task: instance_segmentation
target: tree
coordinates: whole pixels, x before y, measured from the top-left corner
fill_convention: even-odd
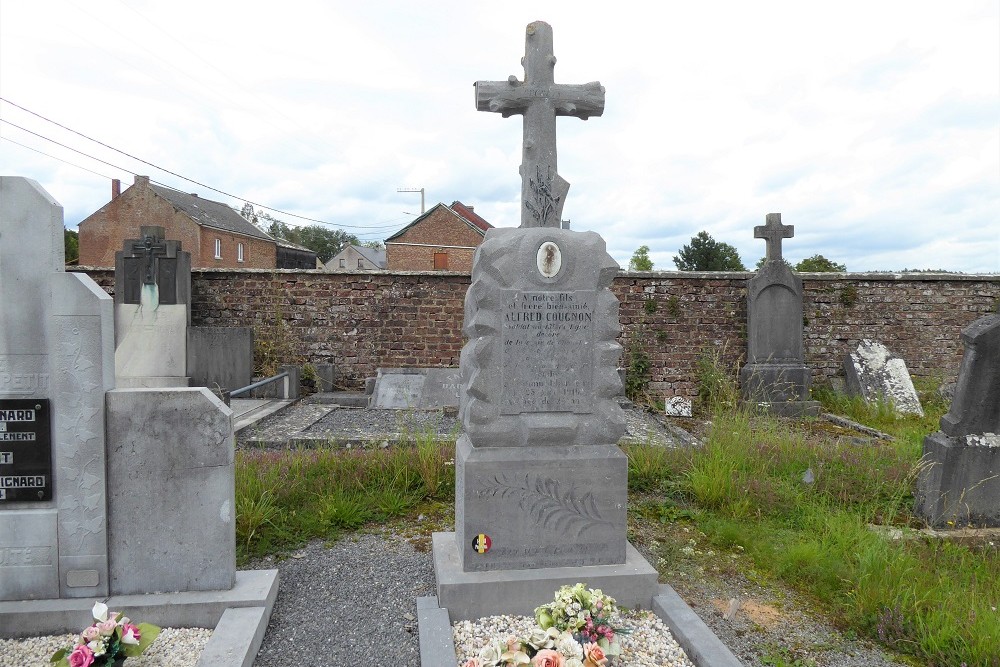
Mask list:
[[[629,263],[629,271],[651,271],[654,265],[649,256],[650,247],[646,245],[641,245],[633,254]]]
[[[691,243],[682,247],[678,255],[673,257],[673,261],[680,271],[742,271],[746,270],[735,247],[727,243],[715,241],[706,231],[701,231],[691,239]]]
[[[316,251],[318,259],[324,263],[340,252],[345,247],[352,244],[359,245],[359,240],[355,235],[339,229],[331,229],[315,225],[310,225],[297,228],[297,241],[292,241]]]
[[[364,247],[376,250],[384,250],[385,247],[382,241],[374,240],[370,240],[362,243],[361,245]]]
[[[762,269],[767,260],[766,261],[766,256],[760,258],[755,265],[757,270]],[[792,264],[786,259],[782,257],[782,260],[787,267],[792,270],[795,270]]]
[[[819,254],[802,260],[794,266],[794,270],[798,272],[845,272],[847,267],[843,264],[839,264],[832,261]]]
[[[64,255],[65,263],[69,264],[77,261],[79,256],[79,247],[78,232],[66,229],[64,229]]]

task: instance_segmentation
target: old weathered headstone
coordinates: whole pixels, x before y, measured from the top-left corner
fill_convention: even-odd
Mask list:
[[[374,390],[370,400],[371,408],[432,410],[449,409],[458,409],[460,400],[461,378],[460,370],[456,368],[379,368]]]
[[[189,381],[187,373],[187,330],[190,324],[190,253],[181,250],[180,241],[165,240],[163,227],[141,227],[139,239],[125,240],[123,250],[116,253],[115,288],[115,358],[116,386],[121,387],[158,387],[187,386]]]
[[[890,352],[886,346],[878,342],[865,339],[860,341],[857,350],[849,353],[844,361],[846,391],[850,395],[863,397],[866,402],[888,401],[898,414],[914,414],[922,416],[924,413],[904,360]]]
[[[778,415],[793,416],[808,414],[814,415],[819,413],[819,403],[808,399],[811,377],[810,369],[804,365],[802,283],[782,259],[781,239],[793,237],[794,226],[781,224],[780,212],[766,215],[766,225],[755,227],[754,236],[766,240],[766,263],[749,282],[747,301],[748,320],[747,333],[747,362],[740,372],[741,392],[744,400]]]
[[[469,339],[461,354],[462,393],[460,415],[464,431],[456,446],[456,532],[433,535],[439,601],[454,620],[496,613],[529,613],[560,585],[580,581],[582,565],[589,585],[605,589],[626,606],[649,607],[656,584],[656,571],[626,542],[627,461],[616,444],[626,429],[616,397],[620,390],[618,301],[608,287],[619,270],[598,234],[560,229],[560,214],[568,185],[556,172],[555,115],[587,117],[603,112],[604,89],[596,82],[578,87],[554,84],[551,27],[540,21],[527,26],[524,83],[511,76],[507,82],[477,82],[477,109],[524,115],[524,160],[522,166],[522,223],[519,229],[491,229],[477,250],[466,305],[464,332]]]
[[[990,315],[976,321],[962,332],[964,352],[954,396],[949,412],[940,420],[941,430],[924,438],[924,455],[918,480],[917,511],[933,526],[970,525],[1000,527],[1000,315]]]
[[[62,207],[35,181],[18,177],[0,177],[0,348],[0,601],[57,598],[100,598],[108,595],[107,499],[105,493],[105,391],[114,386],[112,299],[86,275],[64,272]]]

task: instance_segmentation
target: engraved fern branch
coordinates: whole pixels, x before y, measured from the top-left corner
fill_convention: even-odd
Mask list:
[[[521,507],[538,523],[546,528],[563,532],[575,531],[575,538],[579,539],[586,529],[596,524],[611,524],[611,522],[602,518],[595,499],[592,492],[588,491],[580,496],[573,487],[565,491],[557,480],[526,474],[511,476],[500,474],[484,480],[482,493],[503,499],[516,499]]]

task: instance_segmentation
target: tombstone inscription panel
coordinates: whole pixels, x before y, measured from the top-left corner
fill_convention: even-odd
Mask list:
[[[595,290],[555,291],[534,291],[502,290],[503,303],[500,414],[518,414],[528,412],[565,412],[590,413],[593,405],[593,352],[594,330],[593,321],[597,294]]]
[[[0,501],[46,501],[52,499],[52,456],[51,413],[48,399],[0,399]]]

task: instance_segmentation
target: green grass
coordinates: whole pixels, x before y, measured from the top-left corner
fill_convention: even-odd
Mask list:
[[[400,444],[386,449],[345,450],[337,447],[287,450],[239,450],[236,457],[237,559],[241,564],[254,557],[285,552],[315,538],[335,539],[343,531],[356,529],[373,522],[382,522],[407,514],[424,500],[452,501],[454,494],[453,442],[438,442],[431,434],[420,434]]]
[[[695,525],[716,549],[744,553],[751,571],[782,582],[806,594],[845,631],[866,637],[931,666],[1000,667],[1000,551],[988,545],[976,548],[921,538],[891,541],[870,525],[905,527],[920,523],[912,514],[914,487],[922,437],[935,429],[945,404],[924,393],[925,418],[897,418],[881,406],[868,406],[832,393],[819,395],[828,409],[895,436],[891,443],[823,435],[822,428],[738,410],[733,404],[734,391],[725,385],[725,375],[706,365],[704,377],[713,384],[704,404],[714,412],[704,448],[672,450],[648,443],[627,446],[630,491],[642,497],[632,510],[638,521],[658,525],[681,521]],[[453,439],[440,444],[431,434],[422,434],[397,447],[367,450],[240,451],[237,456],[237,530],[239,559],[286,551],[316,537],[331,539],[346,531],[414,513],[418,503],[452,504],[454,497]],[[764,656],[771,665],[807,665],[811,663],[780,646]]]

